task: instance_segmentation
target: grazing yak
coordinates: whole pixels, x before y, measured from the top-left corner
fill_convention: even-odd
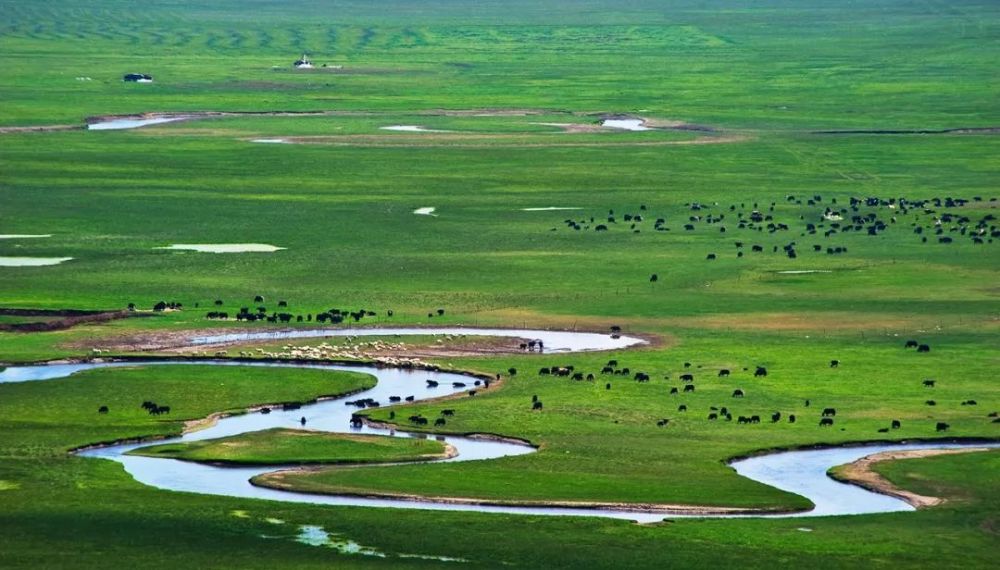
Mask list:
[[[835,359],[830,361],[830,367],[833,368],[837,368],[839,365],[839,360],[838,360]]]
[[[444,409],[439,413],[443,416],[454,416],[454,412],[455,413],[453,409]]]
[[[822,412],[822,417],[832,417],[836,416],[836,410],[833,408],[825,408]]]
[[[901,422],[898,420],[892,420],[891,424],[891,428],[894,429],[900,429],[901,427]]]
[[[678,394],[679,392],[678,388],[676,387],[671,387],[670,390],[670,394]]]
[[[944,422],[937,422],[936,427],[936,431],[939,432],[947,431],[949,429],[950,425]]]
[[[691,382],[694,380],[694,376],[691,374],[683,374],[679,377],[681,381],[687,382]]]
[[[794,414],[790,414],[788,417],[789,424],[790,423],[795,423],[796,421],[796,417]]]
[[[757,366],[754,375],[756,377],[766,377],[768,373],[766,368],[761,366]]]
[[[687,410],[687,406],[683,404],[678,407],[678,412],[686,412]]]
[[[821,427],[833,426],[834,422],[833,418],[825,417],[820,420],[819,425]]]
[[[535,400],[532,405],[532,410],[541,410],[543,409],[543,405],[541,401]]]
[[[926,353],[930,352],[930,349],[929,345],[925,344],[920,344],[917,348],[917,352],[922,353]]]
[[[741,398],[745,396],[744,391],[740,389],[737,389],[733,391],[732,396],[734,398]]]
[[[442,418],[437,418],[434,423],[435,428],[436,427],[440,427],[446,425],[446,420]]]
[[[726,369],[720,369],[718,373],[718,377],[728,377],[730,374],[730,370]]]
[[[691,384],[689,384],[684,386],[683,392],[694,392],[695,390],[695,385]]]
[[[662,427],[666,426],[669,422],[671,420],[667,419],[662,419],[656,422],[658,427]]]
[[[107,405],[103,405],[99,407],[98,412],[100,414],[105,414],[109,413],[109,409]]]
[[[933,388],[935,385],[935,380],[930,379],[926,379],[922,383],[924,387]]]

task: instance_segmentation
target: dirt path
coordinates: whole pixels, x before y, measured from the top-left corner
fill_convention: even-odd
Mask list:
[[[857,485],[869,490],[899,498],[917,508],[923,508],[935,506],[945,502],[944,498],[920,495],[900,488],[872,470],[873,465],[880,462],[929,457],[935,456],[988,451],[988,448],[967,448],[963,449],[931,449],[883,452],[870,455],[837,469],[835,475],[836,479]]]

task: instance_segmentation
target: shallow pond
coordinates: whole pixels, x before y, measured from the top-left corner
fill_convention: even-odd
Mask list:
[[[232,244],[174,244],[167,246],[154,248],[154,249],[173,250],[186,250],[209,253],[269,253],[286,249],[286,248],[268,244],[250,243],[234,243]]]
[[[436,133],[448,132],[449,131],[430,129],[416,125],[393,125],[389,126],[380,127],[381,130],[404,132],[413,132]]]
[[[648,127],[644,126],[644,121],[640,119],[609,119],[601,121],[601,126],[605,127],[630,131],[646,131],[653,130]]]
[[[57,265],[73,259],[72,257],[0,257],[0,267],[33,267]]]
[[[422,215],[435,216],[434,212],[436,211],[436,207],[421,207],[414,210],[412,214]]]
[[[182,116],[173,116],[171,117],[166,117],[146,118],[142,119],[136,118],[120,118],[88,124],[87,130],[118,130],[131,129],[183,120],[187,118]]]
[[[484,336],[536,340],[543,343],[544,353],[572,352],[621,349],[646,344],[645,340],[636,337],[620,336],[587,332],[451,327],[375,327],[370,328],[306,329],[263,332],[243,332],[204,336],[196,336],[190,339],[191,343],[197,345],[263,340],[275,340],[301,338],[381,336],[438,335],[451,335]]]
[[[45,238],[52,237],[52,234],[0,234],[0,239],[22,239]]]

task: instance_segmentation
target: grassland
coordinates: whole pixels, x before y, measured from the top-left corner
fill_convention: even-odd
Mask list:
[[[723,462],[762,449],[869,440],[933,438],[940,420],[954,437],[1000,438],[997,389],[1000,241],[994,237],[1000,143],[995,133],[821,135],[818,130],[995,128],[1000,124],[997,3],[879,0],[858,5],[770,0],[749,6],[727,0],[490,2],[149,2],[141,11],[122,1],[0,2],[0,126],[81,125],[88,116],[151,112],[323,111],[321,116],[228,116],[126,131],[0,132],[0,234],[53,234],[51,238],[0,240],[0,256],[74,257],[60,266],[0,268],[0,307],[147,310],[160,300],[182,302],[184,310],[45,333],[0,333],[0,363],[89,357],[101,349],[198,330],[279,327],[205,319],[206,311],[258,306],[310,316],[334,307],[373,310],[362,325],[479,325],[607,331],[612,324],[655,341],[647,348],[598,354],[445,354],[430,359],[445,366],[505,375],[500,386],[470,398],[392,408],[400,418],[455,409],[442,431],[520,436],[541,447],[536,454],[487,462],[342,469],[310,480],[325,489],[531,500],[591,500],[799,508],[803,499],[737,477]],[[104,567],[109,560],[175,567],[440,566],[441,560],[397,557],[409,553],[464,558],[467,566],[575,567],[988,567],[996,557],[996,452],[879,464],[877,469],[904,489],[952,499],[939,508],[912,513],[828,519],[679,521],[644,527],[611,521],[306,506],[164,492],[137,484],[116,464],[67,456],[68,449],[101,441],[177,434],[184,421],[264,403],[300,401],[370,385],[371,378],[316,371],[179,366],[94,371],[64,380],[0,386],[0,567]],[[388,558],[348,556],[294,542],[298,525],[315,524],[391,554]],[[687,123],[714,130],[602,131],[592,128],[607,113]],[[270,243],[287,249],[268,254],[210,254],[158,250],[171,243]],[[827,207],[884,220],[887,229],[828,234]],[[963,199],[966,203],[902,208],[849,204],[868,197],[899,200]],[[766,418],[759,426],[707,420],[711,405]],[[755,208],[789,227],[775,232],[735,224]],[[568,365],[597,376],[594,382],[539,376],[538,368]],[[599,372],[609,358],[652,377],[647,384]],[[288,64],[302,53],[340,68],[293,72]],[[151,418],[137,405],[148,398],[172,406],[170,418]],[[695,393],[669,395],[683,372],[695,374]],[[122,84],[121,75],[135,70],[156,76],[152,85]],[[452,133],[401,133],[382,130],[387,125],[419,125]],[[823,407],[839,410],[833,430],[817,425]],[[909,338],[931,345],[926,355],[902,347]],[[254,138],[284,138],[308,144],[257,144]],[[594,231],[613,209],[617,222],[604,232]],[[539,122],[588,125],[571,133]],[[792,260],[780,249],[792,241],[799,254]],[[623,214],[644,216],[632,232]],[[436,207],[434,217],[412,214],[419,207]],[[553,205],[578,211],[523,211]],[[433,349],[433,338],[405,342]],[[982,244],[970,239],[983,219]],[[879,434],[894,419],[903,428]],[[707,137],[726,144],[688,144]],[[653,230],[660,216],[671,231]],[[389,408],[369,414],[387,421]]]
[[[237,436],[195,442],[155,445],[136,449],[129,454],[156,457],[164,457],[201,462],[248,465],[331,464],[353,464],[416,461],[444,457],[446,446],[434,440],[415,438],[393,438],[374,436],[333,434],[276,428]]]

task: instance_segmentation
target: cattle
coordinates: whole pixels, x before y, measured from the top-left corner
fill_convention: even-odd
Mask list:
[[[389,399],[390,402],[395,403],[402,401],[402,398],[399,396],[390,396]]]
[[[720,369],[718,373],[718,377],[728,377],[730,374],[730,370],[726,369]]]
[[[719,411],[720,415],[722,415],[724,416],[729,414],[728,409],[727,407],[723,406]]]
[[[901,427],[901,422],[898,420],[892,420],[891,424],[891,428],[894,429],[900,429]]]
[[[539,371],[538,375],[549,375],[551,371],[548,367],[541,367]]]
[[[305,426],[307,422],[306,418],[305,417],[301,417],[300,420],[300,425]]]
[[[749,418],[745,416],[739,416],[737,420],[738,425],[739,424],[746,424],[750,423],[750,418]]]
[[[961,403],[962,406],[974,406],[978,403],[974,400],[966,400]]]
[[[617,367],[619,363],[617,360],[613,359],[607,362],[607,365],[611,367]],[[620,331],[620,326],[619,329]]]
[[[689,384],[684,386],[683,392],[694,392],[695,390],[695,385],[691,384]]]
[[[532,410],[539,410],[543,409],[543,405],[541,401],[534,401],[532,405]]]
[[[605,389],[607,390],[611,390],[611,383],[606,383]]]
[[[754,415],[750,417],[750,423],[754,424],[758,424],[761,420],[759,415]]]
[[[935,385],[935,380],[929,379],[925,379],[922,383],[924,387],[933,388]]]
[[[934,400],[926,400],[925,403],[926,405],[931,406],[936,406],[936,401]]]
[[[679,392],[678,388],[676,387],[671,387],[670,390],[670,394],[678,394]]]
[[[819,423],[819,426],[822,427],[832,426],[834,422],[835,421],[831,418],[822,418]]]
[[[740,398],[744,397],[745,394],[744,394],[743,390],[739,389],[737,389],[733,391],[732,396],[734,398]]]
[[[107,405],[103,405],[99,407],[98,412],[100,414],[105,414],[109,413],[109,409]]]
[[[944,422],[937,422],[936,427],[936,431],[939,432],[947,431],[949,429],[950,425]]]
[[[271,409],[270,407],[262,407],[260,411],[261,414],[266,415],[270,414],[272,410]]]
[[[710,413],[707,418],[709,421],[713,421],[717,420],[718,416],[718,414],[716,413]]]
[[[679,377],[682,381],[686,382],[690,382],[694,380],[694,376],[691,374],[683,374]]]
[[[453,382],[452,384],[454,388],[462,388],[466,387],[466,384],[462,382]]]
[[[788,417],[789,424],[790,423],[795,423],[796,421],[796,417],[794,414],[790,414]]]
[[[634,377],[636,381],[641,383],[648,382],[650,381],[650,377],[648,374],[641,372],[637,372]]]
[[[298,409],[302,406],[301,405],[296,403],[286,403],[288,404],[283,404],[282,407],[283,411],[289,411]]]
[[[475,390],[471,390],[469,391],[468,392],[468,396],[472,397],[477,395],[477,391]]]
[[[678,412],[686,412],[687,410],[687,406],[683,404],[678,407]]]
[[[811,406],[810,405],[810,400],[808,399],[807,398],[804,402],[804,406],[807,407]]]
[[[590,373],[588,373],[586,377],[586,380],[589,381],[594,381],[595,379],[595,378],[594,374]]]
[[[600,373],[603,374],[611,374],[614,372],[614,368],[611,366],[606,366],[601,369]]]
[[[917,348],[917,352],[922,353],[926,353],[930,352],[930,349],[929,345],[925,344],[920,344]]]
[[[684,368],[689,368],[691,367],[691,363],[689,362],[684,362],[683,364]]]
[[[887,428],[881,428],[877,430],[879,434],[880,433],[888,433],[889,429]]]
[[[350,427],[357,429],[363,427],[364,423],[361,417],[357,416],[352,416],[350,419]]]
[[[706,257],[707,260],[714,260],[717,258],[715,253],[709,253]]]
[[[836,410],[833,408],[825,408],[822,412],[822,417],[832,417],[836,416]]]
[[[757,366],[754,375],[756,377],[766,377],[768,373],[766,368],[765,367]]]
[[[914,340],[907,340],[905,344],[905,348],[915,348],[919,345],[918,341]]]
[[[577,372],[572,375],[572,380],[577,381],[582,381],[584,378],[584,374],[581,372]]]
[[[439,413],[443,416],[454,416],[454,412],[455,413],[453,409],[444,409]]]
[[[512,367],[508,369],[508,374],[511,376],[513,376],[517,374],[517,369]]]
[[[403,399],[407,402],[413,402],[415,399],[416,398],[412,395],[408,396],[407,396]]]
[[[446,425],[446,420],[443,418],[437,418],[434,423],[435,428],[436,427],[440,427]]]
[[[830,367],[833,368],[837,368],[839,365],[839,360],[838,360],[835,359],[830,361]]]
[[[662,419],[656,422],[658,427],[662,427],[666,426],[669,422],[671,420],[667,419]]]
[[[772,423],[777,423],[781,418],[781,414],[780,412],[776,412],[772,414],[771,419]]]

